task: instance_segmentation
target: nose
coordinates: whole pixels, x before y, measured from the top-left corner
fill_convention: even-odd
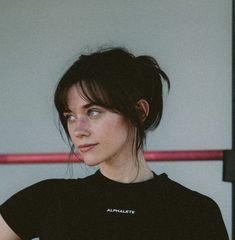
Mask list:
[[[76,137],[80,137],[89,136],[90,134],[89,124],[87,119],[83,117],[80,117],[75,120],[72,129],[73,127],[72,132],[72,134]]]

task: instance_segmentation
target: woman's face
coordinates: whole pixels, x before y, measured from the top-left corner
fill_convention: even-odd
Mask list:
[[[132,157],[132,140],[129,134],[129,125],[126,119],[122,116],[116,113],[114,113],[98,105],[91,105],[88,101],[84,99],[76,86],[72,86],[68,92],[67,100],[70,111],[63,114],[67,119],[67,123],[69,134],[74,145],[77,147],[80,154],[86,164],[91,166],[103,164],[120,164],[126,161]]]

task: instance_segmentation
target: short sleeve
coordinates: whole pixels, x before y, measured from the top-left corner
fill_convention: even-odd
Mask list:
[[[217,204],[211,199],[207,197],[203,196],[202,197],[198,197],[194,202],[193,206],[192,207],[192,215],[191,215],[193,223],[192,226],[193,239],[196,240],[228,240],[228,236],[224,222],[219,208]]]
[[[18,236],[22,239],[31,239],[38,236],[40,231],[40,227],[49,205],[52,203],[52,198],[53,194],[52,194],[54,182],[53,180],[45,180],[35,184],[25,189],[20,191],[14,195],[5,202],[0,206],[0,212],[2,216],[6,222]]]

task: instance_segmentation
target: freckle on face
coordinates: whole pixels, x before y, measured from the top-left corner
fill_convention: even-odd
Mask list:
[[[105,108],[103,113],[99,115],[99,118],[95,119],[89,119],[89,129],[85,129],[89,131],[89,134],[78,137],[74,135],[72,131],[69,129],[70,136],[72,141],[75,146],[82,144],[97,144],[95,147],[81,155],[85,162],[89,165],[97,165],[105,161],[110,160],[114,156],[118,156],[115,161],[119,160],[126,157],[127,152],[131,152],[130,144],[127,144],[128,132],[128,126],[127,122],[124,117],[118,114],[111,112],[106,109]],[[88,103],[81,96],[78,91],[76,87],[72,87],[68,93],[68,105],[71,111],[72,111],[78,115],[83,113],[82,106]]]

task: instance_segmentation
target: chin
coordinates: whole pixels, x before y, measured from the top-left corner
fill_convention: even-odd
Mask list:
[[[95,166],[96,166],[100,164],[100,161],[96,160],[98,159],[87,158],[89,157],[84,157],[83,159],[82,157],[82,161],[87,165],[92,167]]]

